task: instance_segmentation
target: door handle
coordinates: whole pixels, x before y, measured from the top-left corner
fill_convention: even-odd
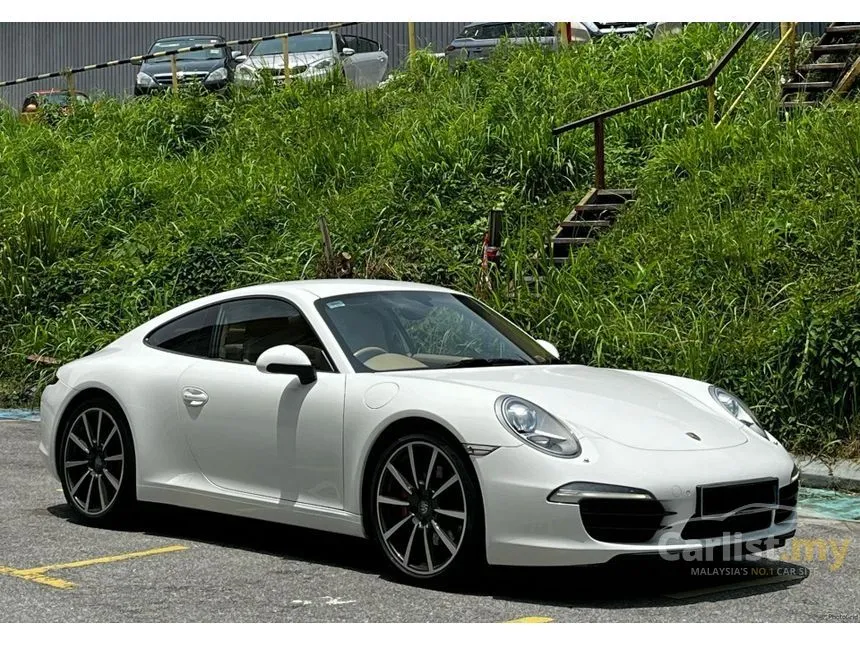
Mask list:
[[[208,394],[200,388],[194,387],[185,387],[182,391],[182,398],[186,405],[190,407],[202,407],[209,399]]]

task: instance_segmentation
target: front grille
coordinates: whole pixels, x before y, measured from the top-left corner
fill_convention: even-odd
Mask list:
[[[670,514],[658,500],[641,500],[586,498],[579,502],[580,514],[585,529],[589,536],[598,541],[629,544],[648,542],[662,526],[663,518]]]
[[[697,491],[697,507],[695,513],[686,524],[681,534],[683,539],[700,539],[720,537],[724,534],[745,533],[766,529],[771,525],[778,500],[778,482],[775,478],[750,482],[713,486],[698,486]]]
[[[779,506],[775,513],[774,523],[780,523],[786,521],[791,515],[797,504],[799,487],[799,479],[779,489]]]
[[[198,82],[204,80],[208,73],[206,72],[184,72],[177,75],[177,82],[180,84]],[[161,85],[173,85],[172,73],[167,73],[165,74],[157,74],[153,76],[154,80]]]

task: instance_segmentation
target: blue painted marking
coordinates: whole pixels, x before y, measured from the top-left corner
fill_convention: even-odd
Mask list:
[[[6,409],[0,408],[0,420],[32,421],[40,421],[39,410],[22,409]]]
[[[827,489],[801,488],[798,500],[799,510],[802,515],[830,519],[860,521],[860,495]]]

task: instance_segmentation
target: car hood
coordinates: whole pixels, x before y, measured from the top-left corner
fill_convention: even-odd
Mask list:
[[[335,53],[331,50],[302,53],[289,53],[289,64],[291,68],[301,65],[309,65],[317,61],[328,58],[332,58]],[[256,68],[267,69],[283,67],[283,54],[273,54],[262,56],[253,56],[248,59],[247,63]]]
[[[178,59],[176,63],[178,71],[189,72],[211,72],[218,68],[226,66],[226,61],[222,59],[192,60],[184,60]],[[165,59],[154,59],[149,61],[145,61],[141,66],[140,71],[149,75],[171,73],[171,63],[169,58]]]
[[[661,381],[659,375],[573,365],[526,366],[451,369],[409,372],[409,377],[454,383],[518,396],[533,402],[569,424],[633,448],[647,450],[705,450],[726,448],[747,443],[748,437],[744,430],[726,415],[677,387]]]

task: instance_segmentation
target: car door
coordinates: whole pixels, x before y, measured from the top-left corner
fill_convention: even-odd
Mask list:
[[[361,71],[354,54],[349,56],[342,54],[345,48],[354,49],[353,44],[355,46],[354,37],[350,36],[344,36],[340,34],[335,34],[336,45],[338,54],[344,75],[354,86],[361,87]]]
[[[347,57],[351,64],[355,67],[356,73],[353,81],[357,87],[365,88],[377,86],[383,79],[387,70],[388,62],[388,57],[377,42],[367,38],[351,35],[344,35],[343,39],[346,47],[353,49],[355,53],[351,56]]]
[[[180,375],[177,385],[180,424],[201,472],[214,485],[224,490],[276,500],[294,501],[327,507],[343,508],[342,451],[344,376],[333,370],[331,361],[314,331],[296,306],[282,299],[271,297],[249,297],[221,303],[208,359],[196,360]],[[303,386],[295,375],[262,373],[255,366],[256,358],[268,348],[284,344],[296,345],[308,355],[318,372],[316,381]]]
[[[360,70],[362,87],[375,87],[383,80],[388,66],[388,56],[382,49],[379,43],[367,38],[356,36],[355,38],[357,47],[355,57]]]

